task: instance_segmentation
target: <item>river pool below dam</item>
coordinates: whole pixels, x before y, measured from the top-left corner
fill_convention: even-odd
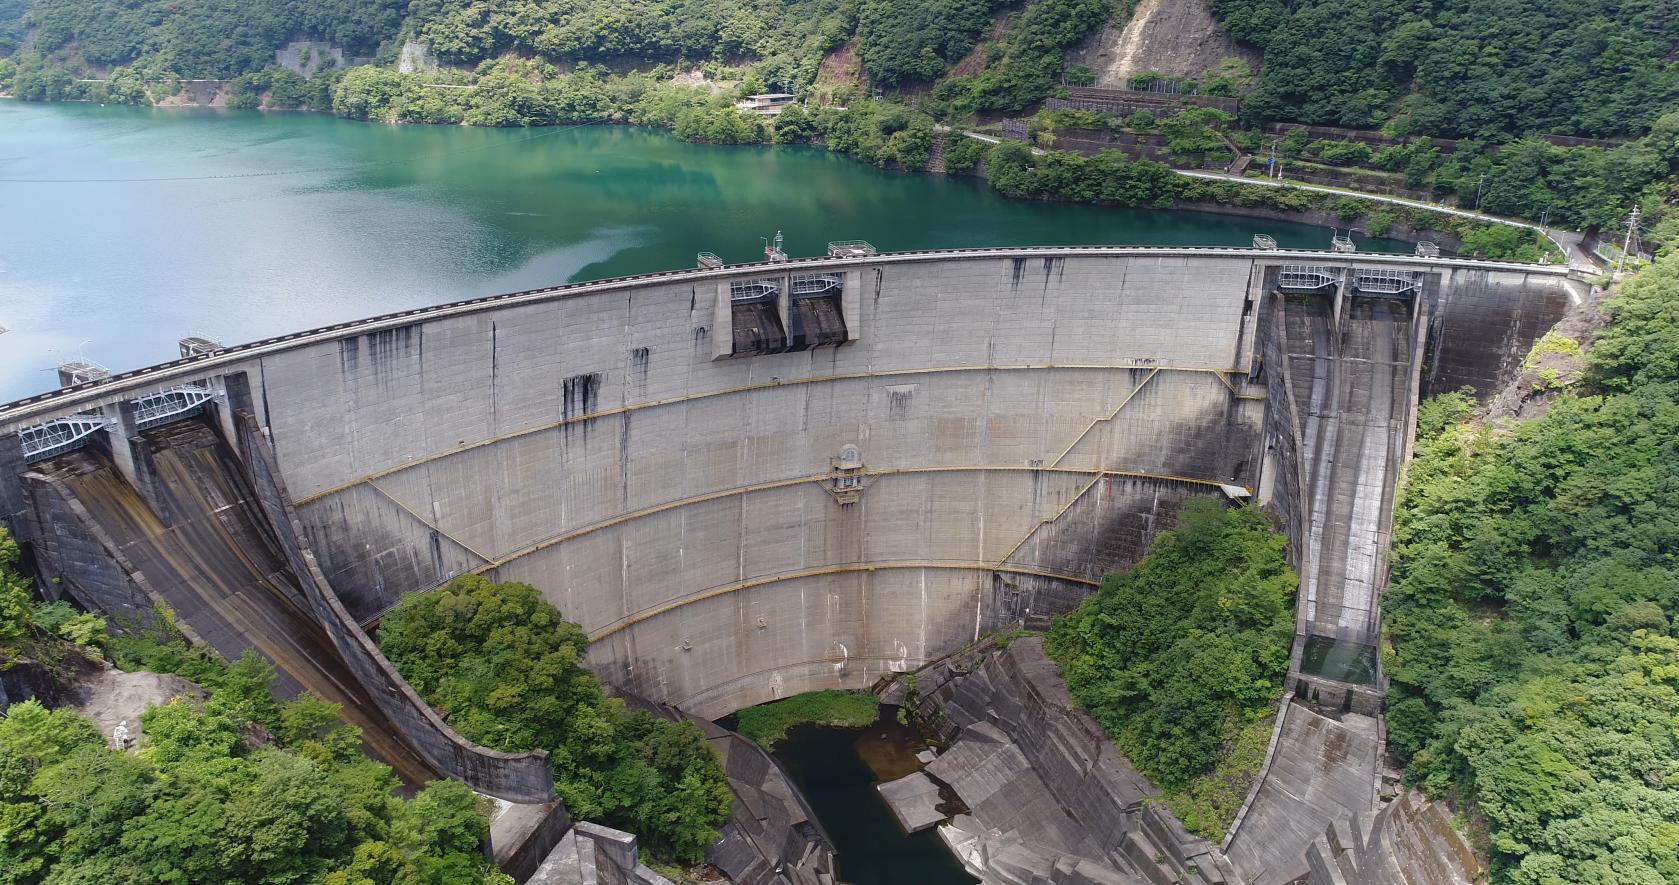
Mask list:
[[[0,402],[56,386],[53,366],[83,357],[120,371],[176,357],[175,340],[197,334],[231,344],[367,316],[499,292],[692,266],[696,251],[712,251],[733,263],[759,260],[765,238],[781,230],[794,257],[822,254],[830,239],[866,239],[889,251],[986,246],[1120,244],[1243,246],[1261,231],[1285,247],[1327,248],[1330,231],[1316,226],[1193,212],[1121,209],[1005,199],[974,178],[877,170],[855,159],[811,147],[686,144],[661,131],[610,125],[497,130],[450,126],[387,126],[304,113],[0,103],[0,329]],[[1404,243],[1359,241],[1362,248],[1410,251]]]
[[[802,794],[835,846],[838,879],[846,885],[974,885],[979,881],[966,872],[933,827],[907,835],[875,787],[922,769],[915,755],[928,747],[918,731],[898,720],[899,707],[882,703],[876,722],[861,728],[805,724],[791,727],[772,752]],[[733,729],[733,716],[719,722]]]

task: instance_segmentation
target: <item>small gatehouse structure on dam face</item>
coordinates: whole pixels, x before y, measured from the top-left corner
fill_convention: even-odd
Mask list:
[[[314,624],[392,736],[424,767],[514,799],[545,794],[535,757],[503,757],[462,742],[394,675],[363,631],[400,597],[469,573],[531,583],[593,639],[589,663],[606,682],[705,718],[808,689],[869,687],[881,674],[911,669],[1007,624],[1041,625],[1091,592],[1105,572],[1139,559],[1187,499],[1205,494],[1254,500],[1279,515],[1302,579],[1292,692],[1356,716],[1378,712],[1380,688],[1373,655],[1391,510],[1419,396],[1469,386],[1487,393],[1584,289],[1562,268],[1426,257],[1253,249],[1086,247],[857,255],[663,273],[477,299],[222,348],[183,348],[184,358],[0,406],[0,516],[54,590],[133,621],[189,583],[203,614],[181,620],[219,648],[260,645],[214,597],[243,578],[201,581],[142,551],[175,533],[227,556],[260,542],[287,576],[272,593]],[[1227,850],[1257,880],[1324,831],[1266,830],[1244,865],[1245,833],[1305,793],[1259,789]],[[1324,798],[1330,817],[1363,799],[1344,790]],[[242,523],[209,515],[237,503]],[[1374,756],[1361,764],[1374,803]],[[184,501],[172,488],[190,480],[199,491]],[[182,443],[222,454],[181,457]],[[183,420],[204,433],[170,433]]]

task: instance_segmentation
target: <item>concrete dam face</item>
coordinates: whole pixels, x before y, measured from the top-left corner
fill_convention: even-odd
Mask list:
[[[911,669],[1009,623],[1041,624],[1091,591],[1105,571],[1138,559],[1191,496],[1256,499],[1281,513],[1302,571],[1301,633],[1354,641],[1373,634],[1380,549],[1417,396],[1467,385],[1489,390],[1569,304],[1566,269],[1388,256],[1195,249],[1083,248],[886,255],[680,272],[482,299],[223,349],[0,407],[0,517],[30,548],[37,568],[92,605],[144,610],[132,559],[95,560],[124,542],[53,475],[64,458],[98,459],[164,510],[152,423],[185,418],[212,426],[246,468],[241,494],[272,521],[269,541],[303,588],[291,596],[322,621],[357,676],[389,680],[361,631],[406,592],[428,590],[468,572],[533,584],[594,639],[589,663],[607,682],[708,718],[811,688],[866,688],[884,673]],[[390,685],[367,688],[399,730],[447,727],[394,707]],[[421,754],[442,771],[460,762],[458,747]]]

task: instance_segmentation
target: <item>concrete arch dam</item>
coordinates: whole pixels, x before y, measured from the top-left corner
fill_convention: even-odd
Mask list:
[[[678,272],[480,299],[224,349],[0,407],[0,513],[51,573],[55,514],[32,504],[18,434],[53,420],[92,415],[114,468],[141,489],[154,480],[134,454],[136,398],[190,382],[212,393],[205,416],[247,461],[269,462],[287,500],[268,508],[347,619],[367,625],[401,596],[470,572],[532,583],[594,638],[589,664],[607,681],[708,718],[805,689],[869,686],[881,673],[912,668],[1008,623],[1037,620],[1076,604],[1110,568],[1136,560],[1190,497],[1251,496],[1282,511],[1303,574],[1326,562],[1300,624],[1304,635],[1369,636],[1375,622],[1374,586],[1341,596],[1352,571],[1372,580],[1417,394],[1469,385],[1490,390],[1580,290],[1564,269],[1442,259],[1255,250],[1092,247],[898,254]]]

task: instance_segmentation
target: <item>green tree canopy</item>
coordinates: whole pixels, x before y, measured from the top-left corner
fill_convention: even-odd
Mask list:
[[[1298,581],[1284,559],[1285,538],[1273,532],[1258,511],[1225,507],[1213,499],[1198,499],[1184,506],[1177,529],[1159,536],[1148,556],[1126,571],[1107,576],[1099,592],[1075,611],[1054,621],[1045,650],[1057,662],[1075,700],[1107,731],[1134,766],[1168,791],[1186,789],[1194,778],[1213,768],[1221,748],[1247,723],[1271,713],[1287,668],[1292,629],[1291,603]]]
[[[506,752],[544,748],[551,753],[557,789],[574,818],[592,820],[637,834],[649,850],[663,857],[690,862],[699,861],[733,801],[717,757],[693,725],[664,721],[605,696],[597,678],[582,666],[588,638],[526,583],[496,584],[479,576],[465,576],[434,592],[408,595],[380,621],[379,646],[414,687],[466,738]]]
[[[861,0],[859,11],[856,42],[858,57],[874,82],[890,86],[905,80],[930,80],[939,76],[973,49],[989,24],[994,0]]]
[[[1413,131],[1504,140],[1532,132],[1606,136],[1640,133],[1679,99],[1679,68],[1672,59],[1679,46],[1679,19],[1662,0],[1370,0],[1351,4],[1326,0],[1209,0],[1212,11],[1236,38],[1265,50],[1259,86],[1243,107],[1252,117],[1374,129],[1393,119]]]
[[[1391,750],[1408,762],[1406,778],[1485,817],[1490,834],[1495,883],[1616,883],[1679,882],[1679,639],[1674,639],[1671,615],[1679,607],[1679,340],[1679,260],[1670,256],[1625,285],[1609,309],[1615,321],[1586,353],[1594,388],[1560,393],[1539,418],[1507,425],[1471,424],[1466,400],[1425,404],[1418,445],[1394,531],[1395,578],[1383,601],[1390,651],[1383,666],[1392,683],[1388,721]]]
[[[313,723],[299,734],[308,741],[332,743],[337,751],[323,755],[252,744],[250,724],[233,706],[212,699],[207,705],[180,698],[141,715],[145,742],[136,753],[109,749],[90,721],[69,710],[47,710],[34,700],[14,704],[0,722],[0,884],[21,885],[40,883],[329,883],[343,885],[415,883],[507,885],[511,880],[489,867],[477,848],[489,826],[477,796],[456,781],[429,784],[410,802],[392,795],[398,784],[388,768],[359,755],[356,730],[338,723],[337,707],[312,700],[281,704],[281,719]]]

